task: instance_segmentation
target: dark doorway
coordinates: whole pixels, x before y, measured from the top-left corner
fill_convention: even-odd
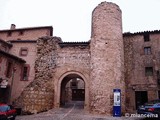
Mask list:
[[[85,90],[83,89],[72,89],[72,100],[75,101],[84,101],[85,95]]]
[[[0,88],[0,102],[3,103],[7,103],[9,100],[9,96],[8,96],[10,88],[9,90],[9,87],[5,88]]]
[[[75,101],[84,101],[85,99],[85,83],[81,76],[80,76],[76,74],[70,74],[65,77],[63,79],[61,83],[61,90],[60,101],[60,105],[61,107],[65,107],[68,104],[70,104]]]
[[[144,103],[148,102],[148,96],[147,91],[135,91],[135,97],[136,109],[137,109],[139,105],[143,105]]]

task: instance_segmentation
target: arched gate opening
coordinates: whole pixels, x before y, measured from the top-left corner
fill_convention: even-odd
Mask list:
[[[83,79],[80,75],[73,73],[66,75],[61,82],[60,95],[60,107],[65,107],[69,102],[69,104],[74,102],[76,101],[80,101],[78,102],[82,104],[80,105],[84,107],[85,95],[85,83]]]

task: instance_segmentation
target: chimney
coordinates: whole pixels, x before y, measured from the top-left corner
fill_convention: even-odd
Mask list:
[[[15,24],[11,24],[10,30],[11,29],[12,30],[16,29],[16,25]]]

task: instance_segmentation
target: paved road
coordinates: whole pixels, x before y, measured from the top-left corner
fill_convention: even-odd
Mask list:
[[[17,116],[16,119],[17,120],[141,120],[137,118],[124,117],[120,117],[116,118],[114,117],[102,116],[92,115],[83,110],[83,103],[78,101],[77,102],[73,102],[68,104],[63,108],[49,110],[49,111],[41,113],[34,115]]]

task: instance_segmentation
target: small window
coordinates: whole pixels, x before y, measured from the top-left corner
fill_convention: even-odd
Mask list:
[[[19,38],[17,38],[17,40],[22,40]]]
[[[1,46],[1,50],[6,51],[7,51],[7,46],[3,45]]]
[[[22,80],[24,81],[28,80],[29,74],[29,65],[25,65],[23,68],[22,73]]]
[[[151,47],[144,47],[144,54],[146,55],[150,55],[151,53]]]
[[[6,77],[10,78],[12,73],[12,63],[10,62],[8,62],[6,72]]]
[[[145,67],[145,76],[153,76],[153,67]]]
[[[2,61],[2,56],[0,56],[0,64]]]
[[[71,82],[71,88],[77,88],[77,82]]]
[[[146,42],[150,41],[150,37],[148,33],[146,34],[144,34],[144,42]]]
[[[20,53],[20,56],[27,56],[28,52],[28,48],[21,48],[20,51],[19,55]]]
[[[19,31],[19,35],[23,35],[25,33],[23,31]]]
[[[71,85],[75,87],[76,86],[77,86],[76,82],[71,82]]]
[[[10,30],[7,34],[7,36],[11,36],[12,34],[12,32]]]
[[[157,77],[160,77],[160,72],[158,70],[157,73]]]

